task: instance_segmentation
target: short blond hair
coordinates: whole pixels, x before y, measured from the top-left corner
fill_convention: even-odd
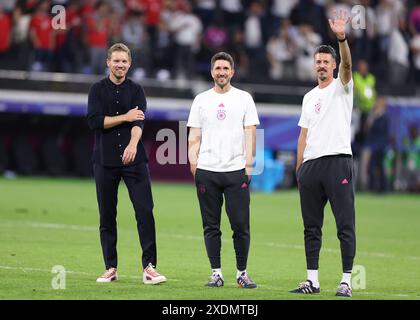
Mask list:
[[[121,51],[122,52],[126,52],[128,56],[130,61],[131,61],[131,52],[129,48],[125,44],[121,43],[115,43],[115,44],[111,46],[108,50],[107,57],[107,59],[110,59],[113,52]]]

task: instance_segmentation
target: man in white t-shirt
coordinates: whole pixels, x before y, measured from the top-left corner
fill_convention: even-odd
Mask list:
[[[320,293],[320,288],[318,278],[319,256],[322,239],[322,229],[325,204],[329,201],[336,221],[337,233],[341,246],[341,250],[343,274],[336,295],[348,297],[352,296],[351,283],[351,275],[355,253],[356,242],[355,235],[355,219],[352,154],[351,145],[351,118],[353,103],[353,89],[351,53],[346,39],[345,28],[348,21],[346,14],[340,11],[333,20],[329,19],[330,27],[338,39],[341,62],[339,66],[338,78],[333,78],[333,72],[336,67],[336,52],[331,46],[322,45],[315,50],[314,59],[314,67],[319,85],[307,93],[303,99],[301,116],[298,124],[301,128],[298,144],[296,170],[304,229],[305,250],[307,266],[307,280],[290,292],[307,294]]]
[[[212,274],[207,286],[214,287],[221,287],[224,283],[221,267],[221,233],[220,229],[221,211],[224,196],[226,204],[226,210],[233,232],[233,240],[236,257],[237,273],[236,277],[238,285],[243,288],[256,288],[256,284],[249,277],[246,269],[250,242],[250,232],[249,213],[250,197],[249,184],[255,151],[256,127],[259,123],[257,112],[253,99],[250,94],[231,85],[230,81],[234,74],[234,62],[232,57],[224,52],[219,52],[211,58],[211,74],[214,81],[214,87],[197,95],[193,101],[187,125],[190,129],[188,141],[188,150],[191,171],[194,176],[201,213],[204,232],[205,245],[212,270]]]

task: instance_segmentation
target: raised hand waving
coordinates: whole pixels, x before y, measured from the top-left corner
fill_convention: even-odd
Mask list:
[[[328,18],[331,29],[339,40],[341,40],[345,38],[345,32],[346,24],[350,21],[350,17],[347,17],[347,13],[348,12],[340,10],[337,14],[337,10],[333,10],[334,15],[333,19],[329,19]]]

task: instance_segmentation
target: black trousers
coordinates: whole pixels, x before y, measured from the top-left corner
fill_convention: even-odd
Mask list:
[[[384,161],[386,154],[386,149],[378,149],[376,150],[372,150],[371,157],[369,165],[369,187],[370,191],[383,192],[387,191],[387,183],[385,169],[384,165]]]
[[[142,250],[142,264],[144,269],[150,263],[156,266],[157,260],[157,255],[155,229],[155,223],[153,213],[153,201],[148,167],[146,163],[142,163],[131,166],[123,167],[105,167],[98,164],[94,164],[94,172],[100,217],[100,238],[106,270],[112,267],[117,267],[118,263],[117,250],[117,227],[116,218],[117,214],[118,188],[121,178],[123,179],[128,189],[129,195],[135,211],[138,233]]]
[[[343,272],[348,272],[352,270],[356,247],[355,226],[354,190],[353,179],[353,162],[351,155],[324,156],[323,157],[303,163],[297,172],[297,176],[300,195],[301,208],[304,226],[305,253],[306,253],[307,268],[317,270],[319,266],[319,254],[322,242],[322,230],[325,204],[329,201],[335,218],[338,238],[340,240]]]
[[[245,169],[231,172],[215,172],[199,169],[197,169],[195,177],[198,198],[201,212],[205,244],[211,267],[216,268],[221,268],[221,232],[220,228],[221,216],[221,210],[223,203],[223,194],[226,202],[226,212],[228,216],[233,234],[233,242],[236,255],[236,263],[238,270],[245,270],[247,265],[247,261],[250,243],[250,212],[249,208],[250,204],[250,195],[248,178],[245,172]]]

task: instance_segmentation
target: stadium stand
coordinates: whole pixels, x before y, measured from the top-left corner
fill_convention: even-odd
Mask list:
[[[338,47],[324,22],[334,6],[351,11],[354,17],[361,13],[366,19],[365,28],[349,27],[348,34],[355,69],[362,58],[376,80],[376,93],[386,97],[390,126],[389,144],[386,161],[393,164],[389,174],[387,190],[404,189],[404,143],[409,135],[408,128],[414,126],[419,128],[420,90],[418,41],[420,33],[420,0],[379,1],[285,0],[202,1],[172,0],[127,0],[79,1],[11,0],[1,2],[0,9],[0,118],[0,171],[15,171],[23,174],[78,175],[87,176],[91,174],[90,162],[91,134],[85,125],[86,95],[91,84],[106,75],[103,51],[111,44],[121,40],[128,43],[133,53],[133,66],[129,76],[144,86],[149,104],[147,133],[144,137],[149,154],[152,178],[190,180],[187,165],[181,165],[177,170],[160,167],[153,154],[157,149],[156,134],[162,127],[173,128],[178,138],[178,121],[186,121],[193,96],[211,86],[208,59],[216,52],[222,50],[232,53],[236,61],[234,85],[251,92],[257,104],[264,132],[265,147],[284,164],[284,179],[274,187],[288,187],[293,185],[293,158],[298,130],[297,124],[303,95],[314,86],[314,80],[304,76],[304,58],[311,55],[311,43],[321,42]],[[54,29],[51,23],[55,16],[50,9],[57,4],[64,5],[66,29]],[[183,33],[176,28],[183,21],[188,21],[196,33]],[[356,141],[353,147],[357,164],[364,146]],[[180,57],[190,56],[186,72],[180,72]],[[354,123],[359,123],[360,111],[355,104]]]

